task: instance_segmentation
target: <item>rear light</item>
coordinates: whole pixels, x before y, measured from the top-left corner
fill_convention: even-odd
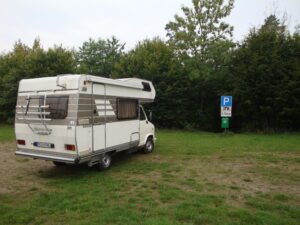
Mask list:
[[[17,144],[20,145],[26,145],[26,144],[25,140],[17,140]]]
[[[65,147],[65,149],[71,151],[75,151],[75,145],[66,144]]]

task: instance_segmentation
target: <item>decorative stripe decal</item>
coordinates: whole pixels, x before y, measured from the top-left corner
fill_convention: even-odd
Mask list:
[[[65,125],[70,126],[79,125],[81,124],[77,122],[81,119],[89,119],[89,123],[91,126],[92,122],[95,125],[106,123],[118,122],[117,115],[117,105],[116,96],[110,96],[98,95],[84,94],[80,93],[78,94],[70,94],[69,97],[68,114],[66,118],[61,120],[57,120],[47,121],[47,125]],[[25,96],[20,96],[19,94],[17,101],[17,105],[26,105],[27,101]],[[37,98],[41,95],[30,95],[37,99],[32,99],[31,104],[39,105],[39,101]],[[27,121],[22,120],[18,120],[16,117],[15,123],[23,124]],[[22,110],[17,108],[15,112],[23,112]],[[35,108],[30,110],[38,112]],[[36,115],[32,117],[38,118]],[[39,127],[41,125],[35,125]],[[26,117],[31,117],[29,115]]]

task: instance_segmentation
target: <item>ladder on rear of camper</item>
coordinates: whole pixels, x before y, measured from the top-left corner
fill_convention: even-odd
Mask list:
[[[18,120],[23,120],[25,124],[26,123],[33,133],[41,135],[47,135],[51,134],[52,130],[48,128],[47,123],[53,119],[45,117],[51,113],[46,111],[50,106],[46,104],[46,99],[47,97],[45,93],[43,100],[43,104],[34,105],[30,105],[30,101],[35,98],[33,98],[28,95],[25,100],[26,100],[26,105],[17,105],[16,107],[17,109],[21,109],[21,111],[17,111],[16,114],[20,116],[17,117]],[[36,128],[36,126],[40,127],[44,127],[42,128]],[[40,97],[36,98],[35,99],[40,99]],[[37,110],[33,111],[29,109]],[[30,117],[32,116],[37,116],[35,117]]]

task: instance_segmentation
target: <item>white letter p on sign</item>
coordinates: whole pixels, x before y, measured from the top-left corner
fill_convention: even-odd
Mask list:
[[[230,101],[228,97],[226,97],[225,96],[223,105],[227,105],[225,104],[228,103]]]

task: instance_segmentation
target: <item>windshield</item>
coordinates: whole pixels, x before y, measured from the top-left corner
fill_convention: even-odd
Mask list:
[[[142,107],[140,107],[140,120],[142,121],[146,120],[146,117],[144,111]]]

